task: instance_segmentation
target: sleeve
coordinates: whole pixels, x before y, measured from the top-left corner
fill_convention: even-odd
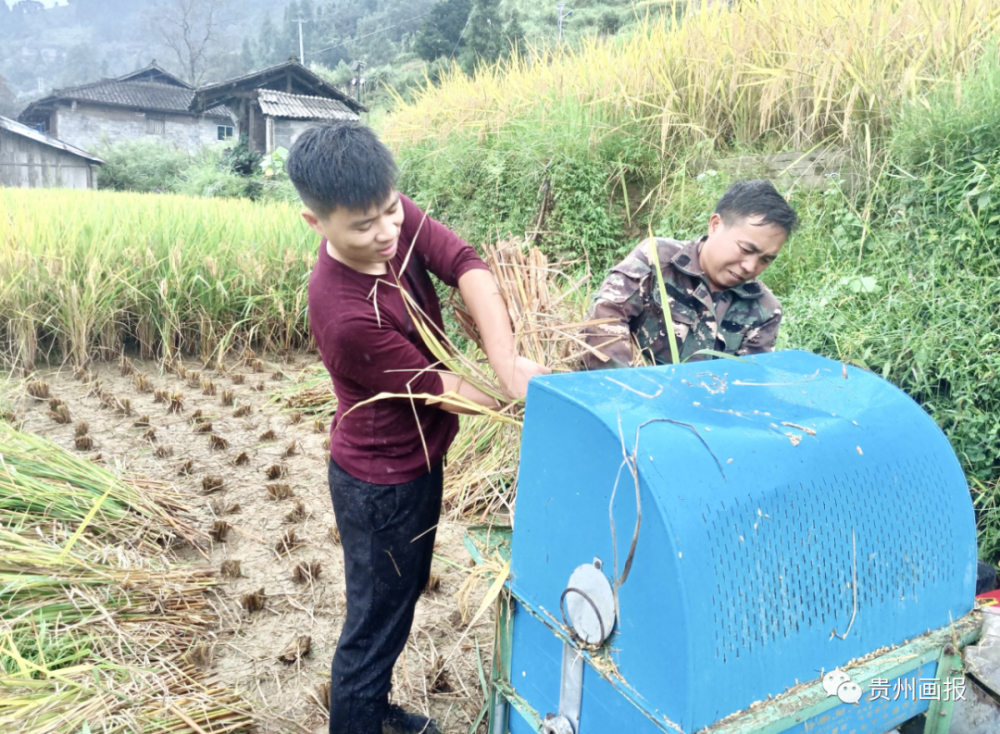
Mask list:
[[[649,291],[651,267],[645,259],[643,242],[619,264],[614,266],[600,287],[590,314],[590,320],[613,319],[608,323],[585,327],[583,333],[586,343],[609,358],[607,363],[589,351],[584,358],[584,366],[588,369],[631,366],[632,361],[631,324],[645,309],[645,296]]]
[[[446,226],[428,216],[407,197],[400,194],[400,199],[404,212],[404,219],[401,231],[401,238],[422,258],[427,269],[448,286],[457,287],[459,278],[465,273],[474,269],[488,270],[488,267],[473,247],[460,238]]]
[[[441,377],[435,370],[441,369],[440,365],[432,365],[425,356],[399,331],[383,320],[381,326],[373,314],[372,318],[352,318],[338,325],[332,362],[337,373],[375,394],[383,392],[403,394],[426,394],[439,395],[444,392]]]
[[[736,354],[740,356],[770,352],[774,351],[783,312],[778,308],[771,317],[762,323],[751,328],[747,333]]]

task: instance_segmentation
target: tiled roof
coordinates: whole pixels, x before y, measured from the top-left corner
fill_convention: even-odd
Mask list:
[[[33,103],[22,115],[39,106],[62,100],[88,102],[114,106],[134,108],[139,110],[190,115],[189,107],[195,93],[194,89],[181,87],[176,85],[142,81],[125,81],[117,79],[109,79],[73,87],[54,91],[48,96]],[[204,114],[212,116],[230,118],[229,110],[218,104]]]
[[[148,110],[189,114],[189,106],[194,96],[194,90],[166,84],[147,82],[110,80],[55,92],[52,97],[138,108]],[[229,117],[228,113],[224,107],[218,106],[210,110],[205,114]]]
[[[292,60],[239,77],[203,86],[197,90],[191,106],[192,111],[200,111],[209,106],[227,104],[230,100],[243,96],[248,90],[273,88],[283,89],[286,94],[293,93],[304,94],[339,100],[350,110],[357,112],[367,112],[367,108],[292,58]]]
[[[105,161],[82,150],[55,138],[46,135],[32,128],[5,117],[0,117],[0,128],[51,147],[76,155],[99,164],[104,164]]]
[[[273,90],[259,89],[258,98],[263,114],[274,117],[307,120],[356,120],[360,117],[340,100],[311,96],[290,94]]]

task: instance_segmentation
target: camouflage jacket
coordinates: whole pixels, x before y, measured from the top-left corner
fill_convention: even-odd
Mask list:
[[[699,263],[698,254],[705,237],[689,242],[660,238],[655,239],[680,360],[708,359],[707,355],[691,356],[701,350],[708,349],[735,355],[743,355],[773,351],[782,315],[780,302],[764,284],[755,279],[735,287],[713,293]],[[638,362],[633,358],[632,337],[645,357],[661,364],[671,362],[659,287],[649,259],[649,240],[645,240],[611,271],[598,292],[591,313],[593,319],[614,318],[615,322],[585,328],[584,336],[589,346],[596,348],[610,359],[606,363],[592,353],[585,356],[585,366],[590,369],[627,366]]]

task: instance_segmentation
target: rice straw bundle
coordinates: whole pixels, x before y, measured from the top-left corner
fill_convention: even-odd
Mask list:
[[[126,482],[42,439],[0,424],[0,685],[6,693],[0,700],[0,731],[45,734],[89,730],[118,734],[161,731],[188,732],[238,731],[251,725],[247,702],[192,665],[184,655],[217,628],[219,620],[205,593],[216,582],[209,568],[172,562],[154,540],[177,533],[196,534],[174,516],[183,509],[159,482]]]

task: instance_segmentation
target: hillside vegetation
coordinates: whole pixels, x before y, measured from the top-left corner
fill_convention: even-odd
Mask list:
[[[403,172],[402,188],[473,242],[494,240],[508,232],[527,233],[551,253],[588,262],[597,277],[647,233],[688,238],[704,231],[708,216],[732,177],[709,168],[707,161],[746,154],[839,147],[847,150],[859,182],[848,189],[835,180],[818,191],[783,184],[805,223],[765,278],[783,300],[787,314],[779,346],[804,348],[865,366],[895,382],[916,398],[948,434],[973,484],[985,557],[1000,556],[1000,524],[996,485],[1000,472],[1000,390],[997,386],[1000,284],[1000,70],[997,41],[1000,5],[982,0],[902,0],[890,2],[746,0],[731,9],[724,4],[686,13],[678,24],[667,17],[645,22],[626,38],[585,40],[578,49],[539,47],[468,75],[453,67],[438,86],[427,86],[383,121],[385,137],[396,147]]]

